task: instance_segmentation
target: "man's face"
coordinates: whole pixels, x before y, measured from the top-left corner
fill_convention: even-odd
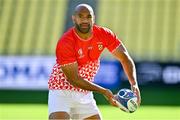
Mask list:
[[[91,30],[92,26],[94,23],[94,16],[93,12],[84,7],[80,8],[73,16],[73,21],[77,30],[80,32],[86,34],[84,33],[89,33]]]

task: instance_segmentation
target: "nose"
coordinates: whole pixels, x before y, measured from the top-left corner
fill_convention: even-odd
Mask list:
[[[81,22],[82,20],[82,23],[88,23],[88,18],[84,18],[86,17],[82,18]]]

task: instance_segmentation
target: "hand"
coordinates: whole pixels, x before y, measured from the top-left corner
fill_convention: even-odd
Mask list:
[[[118,97],[119,96],[115,95],[115,99],[117,100],[118,107],[123,111],[127,112],[129,110],[123,106],[119,101],[118,103]]]
[[[105,92],[104,90],[103,94],[109,102],[110,104],[116,107],[118,107],[118,105],[115,97],[111,91],[107,89],[105,89]]]
[[[138,85],[131,85],[131,90],[136,94],[137,98],[137,102],[140,107],[141,102],[140,89],[139,91]]]

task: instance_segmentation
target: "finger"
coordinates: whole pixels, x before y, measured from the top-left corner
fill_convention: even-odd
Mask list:
[[[141,101],[141,99],[139,95],[138,100],[138,104],[140,107]]]
[[[134,93],[135,93],[137,97],[137,101],[138,105],[139,106],[141,102],[140,94],[138,90],[136,89]]]
[[[118,101],[113,98],[110,100],[110,102],[113,106],[118,107],[117,101],[118,103]]]
[[[118,107],[118,103],[117,102],[119,101],[114,100],[114,106],[117,107]]]
[[[137,98],[137,102],[140,107],[141,100],[140,96],[138,94]]]

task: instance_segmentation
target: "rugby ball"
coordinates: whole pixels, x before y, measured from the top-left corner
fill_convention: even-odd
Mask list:
[[[122,88],[124,89],[119,90],[116,96],[117,102],[118,100],[118,105],[120,109],[126,112],[131,113],[135,112],[137,109],[138,108],[137,97],[130,89]]]

